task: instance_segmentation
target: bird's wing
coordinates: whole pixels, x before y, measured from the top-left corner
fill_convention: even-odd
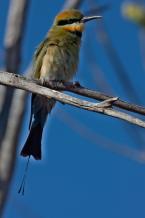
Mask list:
[[[43,58],[45,55],[47,51],[47,44],[48,38],[46,38],[46,40],[45,38],[43,42],[41,42],[41,43],[36,50],[35,55],[34,53],[33,64],[33,76],[35,79],[39,79],[40,77],[40,72],[42,64]],[[36,95],[34,94],[32,94],[31,97],[31,110],[30,115],[29,128],[30,130],[33,116],[34,111],[33,113],[33,105],[34,99]]]
[[[47,51],[48,43],[48,38],[44,39],[44,41],[42,42],[41,43],[36,50],[35,55],[34,53],[33,66],[33,75],[35,79],[39,79],[40,77],[40,72],[42,64],[43,58],[45,55]]]
[[[47,53],[50,53],[51,56],[53,52],[54,53],[54,57],[55,57],[56,47],[57,46],[56,43],[54,43],[50,42],[49,38],[47,38],[42,42],[41,43],[36,50],[35,55],[34,53],[33,66],[33,78],[38,79],[40,78],[42,71],[41,73],[42,69],[42,65],[46,57],[45,56],[46,52]],[[32,94],[31,99],[31,111],[29,125],[29,130],[31,126],[31,125],[34,112],[33,106],[35,97],[36,97],[36,94]],[[51,63],[50,59],[48,58],[48,64],[47,67],[50,67]],[[47,49],[49,48],[50,45],[51,47],[51,49]],[[48,55],[48,57],[51,57],[49,55],[49,54]],[[39,106],[41,105],[36,105]]]

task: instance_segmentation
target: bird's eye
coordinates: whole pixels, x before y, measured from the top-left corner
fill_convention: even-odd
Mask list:
[[[70,19],[68,20],[68,24],[70,24],[75,23],[80,21],[82,19],[72,18],[74,19]]]
[[[61,26],[62,25],[66,25],[66,23],[67,25],[66,20],[60,20],[60,22],[59,20],[57,24]]]
[[[58,21],[57,25],[61,25],[59,26],[63,25],[66,25],[71,24],[77,22],[81,21],[80,20],[80,19],[73,18],[71,19],[62,20]]]

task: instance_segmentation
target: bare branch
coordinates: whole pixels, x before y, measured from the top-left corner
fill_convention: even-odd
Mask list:
[[[81,86],[79,87],[71,86],[71,83],[67,85],[67,86],[62,83],[60,83],[57,88],[57,90],[69,91],[74,93],[77,94],[87,97],[92,98],[98,100],[106,100],[113,97],[114,96],[107,95],[101,92],[96,91],[92,90],[86,88]],[[118,99],[118,100],[113,102],[113,105],[119,108],[123,109],[140,114],[145,115],[145,108],[137,105],[136,104],[132,104]],[[52,84],[47,84],[48,89],[49,88],[53,88],[54,87],[50,85]]]
[[[114,110],[110,108],[105,108],[103,104],[99,104],[79,99],[63,93],[43,87],[35,83],[34,82],[34,81],[18,75],[6,72],[1,72],[0,83],[0,84],[5,85],[6,85],[31,92],[42,95],[48,98],[52,97],[58,101],[75,106],[76,107],[91,111],[100,113],[117,118],[131,123],[141,127],[145,128],[145,121],[142,120],[122,112]],[[37,82],[40,83],[40,81]]]

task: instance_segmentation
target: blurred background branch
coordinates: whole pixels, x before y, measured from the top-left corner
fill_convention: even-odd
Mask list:
[[[135,88],[133,84],[133,80],[130,78],[129,74],[124,65],[116,48],[115,47],[111,37],[110,36],[108,29],[106,25],[105,19],[103,19],[99,24],[96,33],[97,38],[96,36],[97,41],[99,41],[105,50],[107,57],[111,64],[114,71],[113,70],[114,75],[118,80],[119,83],[126,94],[126,97],[130,99],[130,101],[135,101],[135,103],[143,104],[143,102]],[[142,135],[140,131],[136,128],[136,134],[134,134],[134,128],[131,127],[133,126],[125,126],[126,131],[129,133],[131,139],[137,143],[141,149],[144,149],[145,139],[144,135]],[[108,85],[108,81],[106,81],[105,77],[103,77],[103,81],[101,81],[101,83],[106,85],[104,86],[108,88],[109,89],[105,91],[108,93],[112,93],[112,88]],[[94,7],[97,7],[97,1],[93,1],[94,5]],[[105,8],[107,9],[111,9],[112,5],[108,5],[109,6]],[[97,84],[99,81],[98,77],[100,77],[98,73],[97,74]],[[124,5],[129,5],[132,3],[126,3]],[[90,11],[93,10],[90,7]],[[91,54],[91,52],[88,53]]]
[[[14,91],[14,90],[10,88],[0,87],[4,90],[0,94],[0,98],[2,99],[0,107],[1,108],[0,113],[0,130],[1,128],[0,135],[0,217],[2,216],[4,207],[9,189],[12,176],[14,172],[14,168],[16,160],[16,150],[20,134],[21,128],[25,107],[25,95],[23,91],[18,90]],[[28,8],[30,1],[24,0],[11,0],[10,2],[8,16],[6,31],[5,36],[5,69],[11,71],[9,72],[14,72],[19,73],[19,70],[21,62],[21,52],[27,15],[28,11]]]

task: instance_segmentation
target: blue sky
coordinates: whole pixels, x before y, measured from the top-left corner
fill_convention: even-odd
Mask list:
[[[127,146],[138,150],[145,145],[145,137],[144,130],[138,129],[144,140],[144,143],[140,144],[140,139],[134,140],[129,131],[131,125],[119,120],[82,110],[58,103],[48,120],[43,138],[43,161],[37,161],[31,160],[27,180],[24,196],[18,195],[17,192],[24,170],[26,160],[18,155],[28,133],[29,111],[29,101],[27,108],[18,149],[17,162],[15,171],[5,211],[4,218],[21,218],[25,217],[46,218],[97,218],[122,218],[135,217],[145,218],[145,212],[144,202],[145,198],[145,165],[132,159],[104,148],[111,143],[122,146]],[[139,35],[140,29],[136,26],[123,18],[120,12],[121,0],[111,1],[97,1],[101,4],[110,2],[112,6],[109,11],[104,14],[103,21],[111,38],[113,44],[139,97],[139,102],[135,99],[131,100],[135,103],[140,103],[145,106],[144,99],[144,94],[145,90],[144,86],[145,74],[143,67],[140,49]],[[104,49],[98,39],[96,28],[96,22],[88,23],[82,40],[82,44],[80,56],[80,63],[76,78],[82,84],[87,87],[112,94],[126,100],[131,101],[128,94],[122,86],[122,81],[119,80],[117,73],[112,66]],[[36,47],[44,37],[51,25],[55,16],[62,8],[64,1],[32,0],[30,5],[22,53],[22,58],[21,71],[25,71],[30,63]],[[1,0],[0,5],[2,13],[0,22],[1,26],[0,41],[1,55],[3,52],[3,38],[6,16],[9,0]],[[87,11],[93,1],[86,1],[82,8],[83,11]],[[136,137],[136,128],[132,125],[132,134]],[[3,66],[3,59],[1,59],[1,66]]]

